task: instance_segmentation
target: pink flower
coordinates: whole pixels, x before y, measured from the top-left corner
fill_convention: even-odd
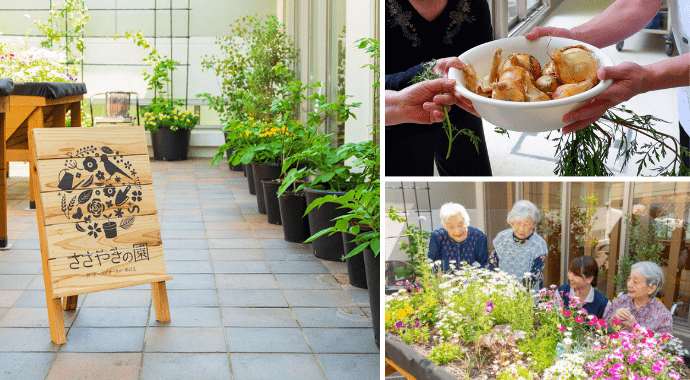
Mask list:
[[[679,373],[673,371],[669,371],[668,376],[672,378],[673,379],[677,380],[681,377]]]
[[[557,329],[562,332],[564,332],[566,330],[565,326],[561,325],[558,325]]]
[[[571,316],[571,312],[570,311],[566,309],[567,310],[563,310],[563,315],[567,318],[569,318]]]
[[[606,320],[602,318],[603,319],[599,319],[597,322],[601,327],[605,329],[607,326]]]
[[[578,323],[582,323],[584,322],[584,318],[583,318],[579,316],[573,319]]]
[[[619,326],[621,325],[621,319],[619,318],[613,318],[611,321],[614,325]]]

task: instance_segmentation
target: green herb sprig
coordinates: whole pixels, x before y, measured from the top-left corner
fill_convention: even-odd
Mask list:
[[[481,140],[473,131],[467,128],[462,129],[458,129],[451,123],[449,118],[448,109],[444,107],[445,118],[443,122],[444,130],[448,139],[448,148],[446,156],[447,160],[451,153],[452,145],[454,140],[461,135],[466,135],[471,141],[478,153],[479,153],[479,144]],[[424,64],[422,72],[413,78],[412,82],[413,84],[442,77],[432,72],[432,71],[436,64],[436,60],[431,60],[433,61]]]
[[[657,175],[666,176],[690,175],[690,169],[683,164],[683,157],[687,157],[690,153],[686,148],[682,147],[674,137],[656,130],[653,123],[658,122],[669,123],[663,120],[650,115],[640,116],[622,105],[611,108],[595,123],[575,133],[571,133],[551,138],[551,133],[546,138],[558,143],[556,147],[556,157],[558,161],[554,173],[563,176],[612,176],[613,172],[606,166],[611,148],[614,141],[621,140],[615,155],[614,163],[621,159],[622,169],[635,156],[642,156],[636,162],[638,176],[645,167],[657,165],[652,169]],[[662,164],[661,159],[666,157],[668,153],[673,153],[673,158],[668,164]],[[637,141],[638,136],[648,137],[653,141],[642,143]],[[632,131],[632,135],[628,137],[628,131]]]

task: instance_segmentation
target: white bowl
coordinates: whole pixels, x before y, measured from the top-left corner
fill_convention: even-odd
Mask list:
[[[460,70],[450,68],[448,77],[457,81],[456,90],[459,94],[471,100],[474,107],[481,116],[493,125],[514,131],[525,132],[539,132],[559,129],[569,124],[562,121],[562,117],[567,113],[584,105],[588,100],[604,91],[611,84],[611,80],[601,81],[591,89],[568,98],[537,102],[515,102],[491,99],[476,94],[466,89],[464,73]],[[542,66],[548,62],[554,50],[576,45],[583,45],[592,51],[600,66],[614,66],[613,60],[600,49],[588,44],[575,40],[557,37],[542,37],[534,41],[529,41],[523,37],[514,37],[489,42],[475,47],[460,55],[459,59],[464,63],[471,63],[481,78],[488,75],[491,69],[494,52],[498,48],[502,48],[504,61],[512,53],[524,53],[534,56]]]

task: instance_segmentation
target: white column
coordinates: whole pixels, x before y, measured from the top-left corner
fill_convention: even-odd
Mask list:
[[[372,87],[374,83],[372,71],[367,68],[361,68],[371,62],[368,54],[364,51],[357,48],[356,41],[362,38],[369,38],[375,36],[374,8],[378,2],[374,0],[347,0],[346,18],[347,22],[346,45],[346,61],[345,78],[346,94],[353,95],[349,102],[361,102],[362,106],[354,111],[357,118],[348,120],[345,125],[345,143],[358,142],[369,139],[370,125],[373,119],[373,92]]]

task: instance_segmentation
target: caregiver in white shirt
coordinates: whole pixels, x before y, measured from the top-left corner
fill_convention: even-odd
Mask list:
[[[671,25],[679,55],[653,64],[643,66],[630,62],[625,62],[615,66],[600,68],[597,73],[599,80],[613,79],[613,83],[608,89],[592,99],[589,104],[564,115],[563,121],[572,123],[562,129],[564,134],[584,128],[600,118],[607,109],[627,100],[638,94],[661,89],[678,87],[678,98],[681,144],[688,149],[690,144],[690,86],[690,21],[690,0],[668,0],[672,16]],[[631,36],[646,26],[659,11],[662,0],[617,0],[596,17],[588,22],[569,30],[555,27],[537,27],[525,36],[530,41],[542,36],[551,35],[579,40],[600,48],[614,44]]]

